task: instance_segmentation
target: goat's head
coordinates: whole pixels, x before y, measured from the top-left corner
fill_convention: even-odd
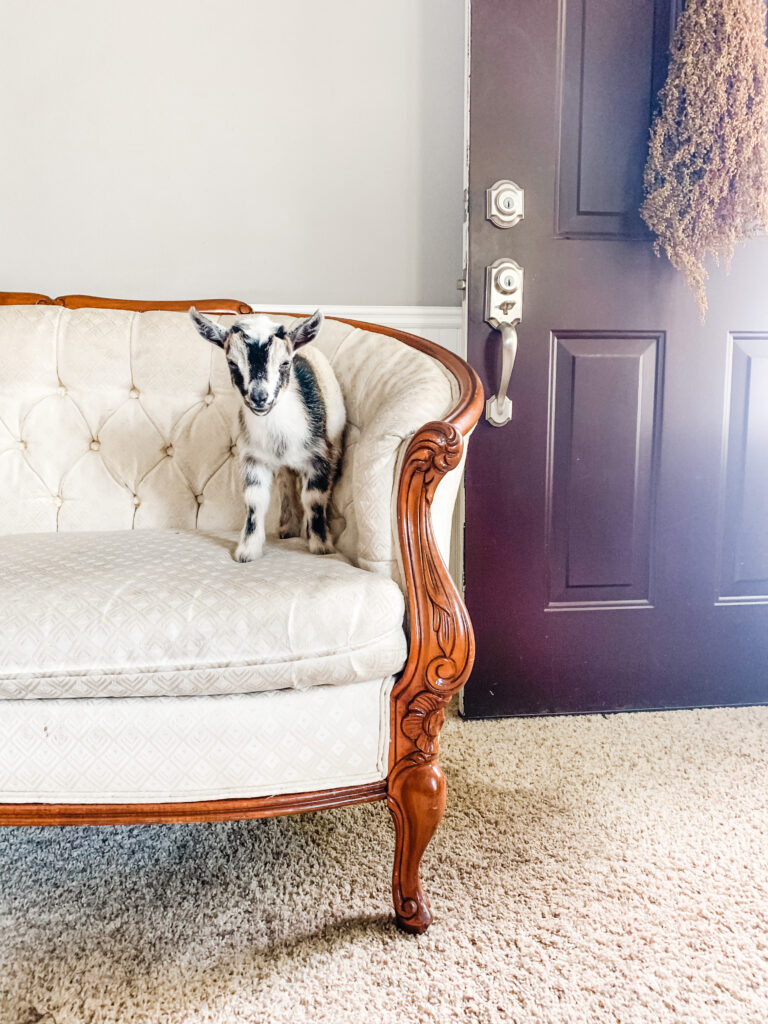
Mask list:
[[[252,314],[239,318],[229,327],[220,325],[191,307],[190,316],[202,337],[224,350],[233,382],[240,392],[247,407],[258,416],[269,412],[289,382],[291,365],[296,348],[314,339],[322,325],[323,317],[319,310],[289,330],[261,314]]]

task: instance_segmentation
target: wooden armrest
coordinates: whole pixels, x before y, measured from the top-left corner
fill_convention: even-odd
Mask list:
[[[433,919],[418,876],[420,859],[439,822],[445,806],[445,780],[437,763],[438,739],[449,700],[468,679],[474,660],[474,636],[468,612],[440,554],[432,528],[431,506],[438,484],[448,472],[460,465],[466,439],[480,416],[483,400],[482,386],[475,372],[463,360],[441,358],[456,376],[462,389],[458,404],[445,421],[427,423],[414,435],[407,448],[400,477],[397,503],[398,527],[410,612],[410,641],[408,662],[392,693],[392,730],[387,801],[395,822],[396,838],[393,895],[399,925],[410,932],[423,932]]]

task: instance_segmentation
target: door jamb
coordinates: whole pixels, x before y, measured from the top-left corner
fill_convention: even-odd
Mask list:
[[[463,285],[462,300],[462,318],[458,352],[466,360],[468,341],[469,244],[469,184],[470,116],[471,52],[471,0],[465,0],[464,23],[464,100],[463,123],[463,181],[462,268]],[[452,539],[455,553],[453,564],[458,568],[456,584],[463,599],[465,591],[465,548],[464,543],[466,520],[465,477],[458,492],[454,518]],[[459,710],[463,714],[463,700],[464,690],[462,686],[458,696]]]

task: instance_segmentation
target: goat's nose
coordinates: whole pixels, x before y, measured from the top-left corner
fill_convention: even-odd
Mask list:
[[[263,385],[252,385],[250,391],[251,399],[254,404],[258,406],[262,406],[266,404],[269,396],[268,389]]]

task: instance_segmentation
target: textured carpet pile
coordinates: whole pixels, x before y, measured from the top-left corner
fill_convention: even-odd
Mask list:
[[[768,708],[467,723],[452,717],[443,732],[442,759],[449,784],[449,810],[425,858],[423,875],[437,921],[423,938],[408,937],[395,930],[389,900],[392,830],[383,804],[288,818],[218,825],[51,829],[0,829],[0,1024],[185,1024],[239,1022],[321,1024],[467,1021],[527,1024],[764,1024],[768,1021]]]

